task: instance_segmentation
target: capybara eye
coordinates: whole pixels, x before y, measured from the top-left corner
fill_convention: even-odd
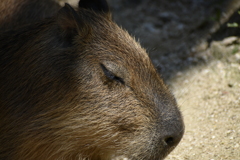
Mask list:
[[[123,78],[117,76],[106,68],[103,64],[100,64],[101,67],[105,75],[108,79],[116,81],[122,84],[125,84],[124,80],[123,79]]]

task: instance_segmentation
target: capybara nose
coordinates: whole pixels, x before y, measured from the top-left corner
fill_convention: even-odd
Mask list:
[[[167,144],[167,147],[171,147],[169,148],[176,146],[180,141],[182,137],[183,133],[184,132],[180,133],[175,133],[171,135],[168,135],[163,138],[163,142],[164,142],[166,146]]]
[[[166,147],[167,150],[171,150],[175,148],[175,146],[177,146],[181,139],[182,139],[184,131],[184,128],[181,128],[181,130],[176,130],[168,133],[164,136],[161,137],[161,141],[163,142],[165,147]]]

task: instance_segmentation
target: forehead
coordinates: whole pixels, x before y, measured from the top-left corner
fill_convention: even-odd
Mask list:
[[[120,27],[115,23],[109,20],[104,20],[99,22],[93,26],[92,39],[93,40],[92,47],[97,51],[101,52],[99,56],[104,57],[111,59],[119,59],[119,60],[123,59],[131,62],[150,63],[150,60],[148,55],[145,50],[140,45],[132,36],[130,36],[128,32]]]

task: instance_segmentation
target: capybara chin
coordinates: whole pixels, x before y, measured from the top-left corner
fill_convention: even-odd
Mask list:
[[[116,25],[111,19],[108,6],[105,0],[80,0],[77,12],[67,4],[53,17],[40,22],[0,34],[0,71],[1,75],[0,96],[0,160],[7,160],[104,160],[113,160],[121,157],[133,160],[160,160],[167,156],[181,140],[184,130],[183,120],[174,98],[164,84],[145,51],[128,33]]]

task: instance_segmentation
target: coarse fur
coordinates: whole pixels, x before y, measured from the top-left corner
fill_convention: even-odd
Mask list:
[[[0,29],[1,31],[5,30],[9,30],[13,29],[18,28],[23,25],[38,22],[48,17],[50,17],[57,13],[57,11],[61,8],[59,4],[54,0],[1,0],[0,5]]]
[[[80,160],[106,160],[115,159],[122,156],[132,160],[160,160],[167,156],[180,141],[184,131],[183,120],[174,98],[163,82],[145,51],[129,34],[114,23],[105,3],[101,9],[92,7],[87,3],[81,8],[81,3],[88,1],[80,0],[78,12],[66,4],[57,15],[38,23],[26,26],[0,34],[0,76],[0,110],[0,160],[11,160],[51,160],[55,159]]]

